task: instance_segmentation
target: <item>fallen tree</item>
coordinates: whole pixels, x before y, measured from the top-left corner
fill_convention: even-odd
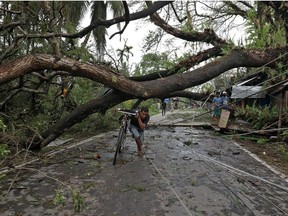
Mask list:
[[[56,122],[48,128],[43,128],[40,133],[31,137],[21,137],[20,141],[21,145],[32,149],[44,147],[61,135],[71,127],[95,112],[104,113],[109,109],[125,101],[132,99],[137,99],[146,100],[152,98],[174,97],[176,96],[187,97],[195,100],[199,100],[208,96],[210,92],[200,94],[184,91],[188,88],[202,84],[232,69],[241,67],[254,68],[264,67],[277,68],[280,64],[284,64],[288,59],[288,50],[287,46],[283,46],[259,48],[250,48],[238,47],[231,43],[217,36],[213,29],[205,29],[201,32],[197,31],[193,31],[187,32],[173,27],[164,21],[156,11],[167,6],[172,2],[156,2],[152,4],[148,4],[148,8],[136,13],[128,15],[129,11],[123,16],[109,20],[98,19],[82,30],[74,34],[62,33],[58,33],[57,22],[53,26],[54,33],[48,33],[47,30],[36,34],[29,28],[24,31],[21,27],[25,24],[21,22],[8,26],[3,24],[1,30],[5,32],[8,28],[18,36],[15,39],[12,34],[10,36],[13,43],[10,42],[7,50],[2,57],[2,63],[0,66],[0,85],[6,85],[20,78],[19,87],[27,86],[20,80],[25,80],[25,76],[31,74],[38,74],[38,77],[42,76],[41,82],[52,82],[53,77],[49,80],[45,78],[53,73],[57,72],[74,77],[83,77],[109,87],[114,90],[107,94],[101,95],[90,101],[77,107],[66,116]],[[145,17],[149,15],[153,23],[169,34],[186,41],[208,43],[210,47],[193,55],[187,56],[170,68],[162,70],[146,75],[134,77],[125,75],[109,65],[102,64],[98,62],[91,62],[63,55],[65,51],[60,45],[60,38],[72,39],[82,37],[101,26],[107,28],[112,25],[125,21],[127,25],[131,21]],[[41,53],[33,54],[33,49],[26,54],[19,53],[17,49],[19,40],[28,42],[28,40],[46,38],[51,49],[50,54]],[[48,10],[45,17],[38,16],[40,21],[36,24],[41,26],[46,18],[51,20],[51,26],[55,18],[50,13],[57,11],[55,7]],[[280,4],[278,7],[272,6],[281,14],[284,6]],[[234,4],[224,4],[228,8],[236,9]],[[22,12],[25,13],[23,6],[21,6]],[[59,12],[59,16],[61,19],[61,13]],[[236,16],[238,12],[234,11]],[[201,67],[199,63],[203,63]],[[227,47],[232,47],[227,50]]]

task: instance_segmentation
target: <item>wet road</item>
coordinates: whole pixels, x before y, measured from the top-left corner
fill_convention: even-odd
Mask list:
[[[204,130],[187,127],[161,127],[159,123],[176,121],[168,117],[156,116],[151,118],[151,124],[157,124],[157,127],[150,127],[145,133],[145,156],[141,160],[136,153],[136,145],[129,134],[126,141],[126,148],[117,161],[116,165],[112,166],[117,131],[93,137],[64,150],[59,153],[42,155],[39,161],[21,169],[19,175],[16,171],[8,172],[8,179],[1,181],[2,193],[0,204],[0,215],[126,215],[163,215],[167,216],[194,215],[287,215],[288,209],[288,184],[286,180],[252,157],[234,141],[224,138],[209,130]],[[77,191],[84,202],[80,213],[76,213],[73,206],[81,204],[73,192]],[[64,204],[55,203],[55,191],[60,191],[65,198]],[[101,154],[101,159],[97,158],[96,154]],[[11,185],[10,192],[6,192]]]
[[[151,155],[155,154],[155,160],[152,161],[161,173],[162,181],[167,183],[168,190],[163,190],[164,197],[163,202],[171,199],[174,200],[165,206],[168,215],[286,215],[288,211],[288,185],[286,181],[282,179],[268,168],[251,157],[235,144],[233,141],[213,136],[210,132],[193,129],[194,130],[188,130],[184,128],[176,128],[167,133],[167,130],[149,132],[153,134],[155,140],[148,142],[151,147]],[[163,142],[163,137],[173,140],[173,142]]]

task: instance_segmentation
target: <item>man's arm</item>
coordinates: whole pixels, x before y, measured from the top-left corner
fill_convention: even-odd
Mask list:
[[[142,131],[143,130],[144,130],[146,126],[145,122],[144,124],[140,116],[139,114],[137,119],[139,124],[139,125]]]

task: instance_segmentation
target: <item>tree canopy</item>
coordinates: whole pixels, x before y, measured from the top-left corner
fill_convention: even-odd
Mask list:
[[[0,44],[2,51],[0,59],[1,113],[4,123],[8,124],[16,119],[27,123],[26,115],[35,120],[40,115],[54,115],[53,121],[41,124],[25,133],[18,134],[21,145],[31,148],[40,148],[47,145],[73,126],[94,113],[104,113],[109,109],[132,98],[142,100],[175,96],[181,96],[200,100],[211,92],[195,93],[186,89],[203,84],[232,69],[245,68],[241,73],[247,73],[252,68],[264,70],[273,69],[278,75],[287,71],[288,12],[288,3],[279,1],[238,1],[209,2],[203,1],[166,1],[144,2],[92,2],[92,17],[89,25],[79,30],[80,19],[89,7],[88,2],[54,1],[36,1],[26,2],[2,1],[0,6],[1,16],[0,30],[1,30]],[[145,40],[145,55],[134,71],[130,71],[127,59],[134,49],[126,45],[123,50],[118,50],[119,58],[115,60],[105,48],[109,41],[105,36],[107,28],[116,24],[120,30],[109,38],[123,33],[128,25],[137,20],[154,23],[156,30]],[[169,42],[170,46],[178,41],[184,41],[188,49],[180,56],[171,50],[157,51],[157,46],[163,38],[168,35],[174,39]],[[43,106],[53,106],[60,96],[70,109],[66,116],[57,117],[53,111],[48,113],[43,110]],[[248,36],[238,43],[233,41],[229,35],[234,27],[240,24],[235,21],[240,16]],[[67,100],[67,94],[72,94],[72,88],[76,91],[81,88],[81,101],[75,102]],[[94,89],[95,93],[92,97],[85,94],[86,88]],[[106,13],[112,7],[114,18],[108,19]],[[91,32],[95,38],[92,42],[88,42]],[[111,90],[103,93],[103,85]],[[8,141],[10,137],[2,135]],[[138,12],[131,12],[136,8]],[[171,53],[175,54],[172,60]]]

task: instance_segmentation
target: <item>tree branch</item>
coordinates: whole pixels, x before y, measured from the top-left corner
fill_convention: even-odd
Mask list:
[[[186,16],[181,19],[180,18],[172,2],[171,5],[171,6],[178,21],[181,23],[186,19],[187,19],[187,16]]]
[[[126,1],[122,1],[124,6],[125,12],[125,25],[121,31],[115,33],[111,36],[108,38],[111,39],[116,35],[119,34],[122,34],[128,25],[130,21],[130,14],[128,6]]]
[[[99,19],[88,26],[86,27],[82,30],[74,34],[60,33],[52,33],[30,34],[18,36],[18,38],[50,38],[55,37],[74,38],[81,38],[88,34],[89,33],[94,29],[100,26],[104,26],[104,27],[108,28],[113,25],[119,23],[127,21],[125,16],[121,16],[121,17],[114,18],[110,20],[103,20]],[[171,1],[156,1],[158,2],[154,2],[151,6],[146,9],[142,10],[142,11],[130,14],[130,21],[137,20],[146,17],[165,6],[171,3]]]
[[[184,72],[188,70],[192,67],[198,64],[211,58],[216,57],[221,55],[222,49],[218,47],[214,47],[200,52],[195,55],[191,56],[175,65],[174,67],[170,69],[157,72],[141,76],[135,77],[130,77],[129,79],[136,81],[147,81],[165,77],[173,75],[177,73]]]
[[[24,24],[23,22],[12,22],[8,24],[1,24],[0,27],[0,31],[2,31],[6,29],[14,28],[21,25],[25,25]]]
[[[153,13],[150,17],[152,22],[156,25],[163,29],[166,32],[178,38],[182,39],[186,41],[194,41],[210,43],[214,45],[215,46],[222,46],[226,44],[227,44],[225,40],[220,39],[212,29],[205,29],[204,32],[184,32],[171,26],[162,19],[157,13]]]

